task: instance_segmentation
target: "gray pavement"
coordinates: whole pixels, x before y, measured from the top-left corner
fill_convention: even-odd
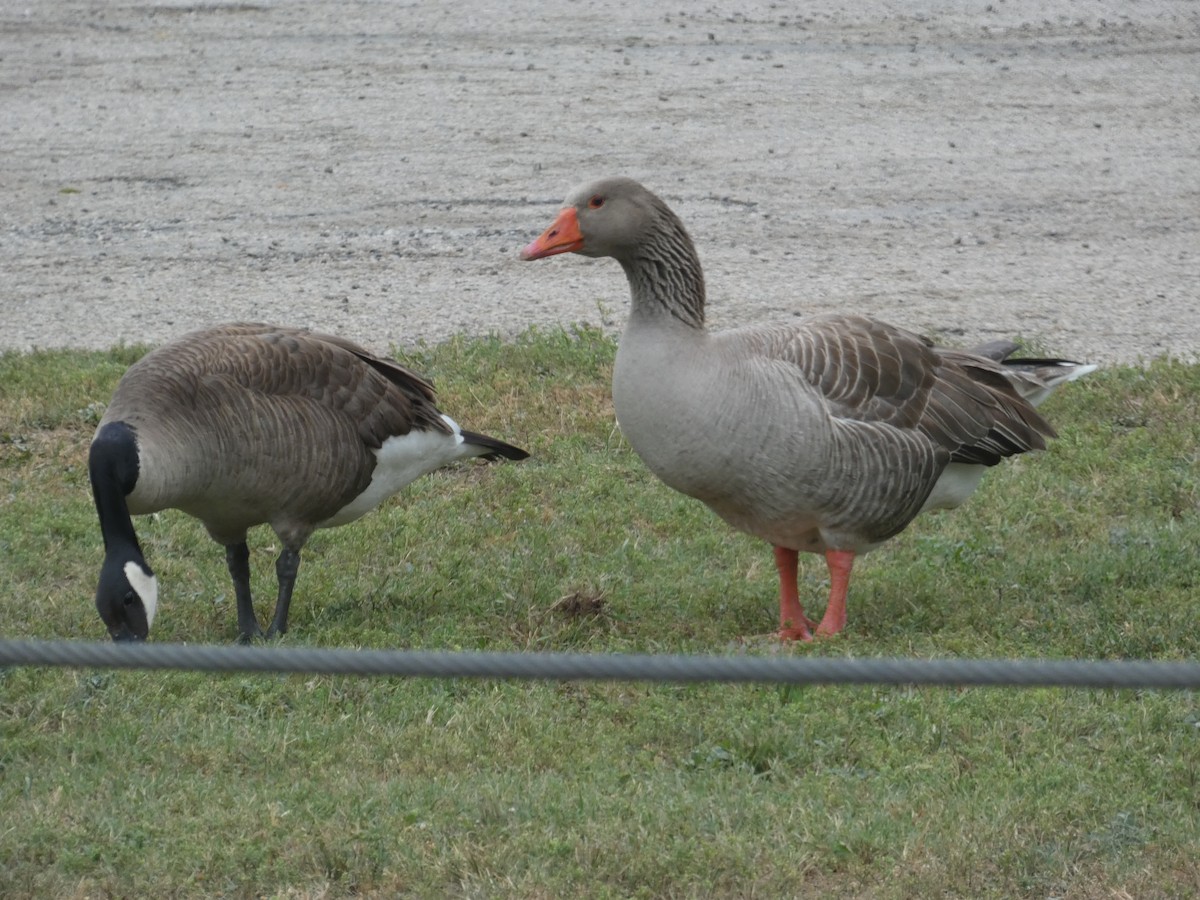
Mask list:
[[[0,348],[101,347],[120,342],[161,342],[199,325],[237,319],[277,321],[338,332],[380,350],[467,333],[512,335],[528,327],[586,322],[617,330],[627,307],[626,285],[615,263],[571,258],[522,264],[516,250],[543,229],[571,185],[598,174],[630,174],[667,197],[688,224],[706,266],[713,327],[840,309],[864,312],[959,344],[1022,335],[1049,352],[1100,362],[1134,361],[1166,353],[1194,359],[1200,342],[1200,5],[1191,0],[927,2],[539,2],[88,2],[0,0]]]

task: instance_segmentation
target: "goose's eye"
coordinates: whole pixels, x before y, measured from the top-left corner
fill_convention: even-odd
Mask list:
[[[594,195],[589,199],[588,204],[589,208],[594,209],[598,209],[602,207],[605,201],[603,197],[599,195]]]
[[[124,595],[123,600],[123,604],[127,607],[132,606],[135,600],[135,595],[131,592],[129,592]]]

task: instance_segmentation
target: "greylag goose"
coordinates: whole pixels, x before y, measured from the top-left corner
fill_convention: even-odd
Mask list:
[[[395,361],[374,355],[347,340],[306,330],[240,322],[192,332],[149,353],[125,372],[90,444],[89,474],[106,552],[95,600],[102,621],[114,640],[145,640],[154,619],[158,600],[157,580],[142,551],[130,516],[175,507],[201,520],[211,537],[224,547],[235,591],[240,640],[262,636],[251,599],[247,529],[269,523],[283,545],[276,564],[278,595],[267,637],[284,633],[301,551],[313,530],[351,523],[419,476],[455,461],[474,457],[524,459],[527,452],[497,439],[464,430],[435,406],[432,385]]]
[[[816,315],[792,323],[757,325],[711,334],[705,327],[705,283],[696,250],[682,223],[663,200],[630,178],[607,178],[575,189],[549,229],[521,251],[522,259],[533,260],[569,252],[616,259],[624,269],[632,294],[631,312],[618,344],[612,390],[618,425],[647,467],[671,488],[704,502],[731,526],[772,543],[780,582],[780,638],[806,640],[839,632],[845,627],[847,590],[854,559],[898,534],[923,510],[957,507],[975,490],[985,469],[1012,455],[1043,448],[1055,430],[1031,405],[1056,385],[1084,375],[1095,367],[1056,360],[1003,363],[1016,345],[998,342],[977,353],[936,347],[920,335],[859,315]],[[824,554],[831,581],[827,607],[819,626],[804,614],[797,588],[797,551]]]

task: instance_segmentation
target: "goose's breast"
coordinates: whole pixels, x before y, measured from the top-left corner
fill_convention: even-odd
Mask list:
[[[614,406],[621,430],[648,467],[671,487],[721,509],[731,505],[751,510],[820,481],[824,442],[828,440],[829,424],[811,394],[785,366],[776,366],[769,361],[725,359],[710,347],[684,347],[657,356],[626,354],[624,345],[618,354],[613,383]],[[802,504],[804,499],[789,499],[788,506]]]
[[[651,471],[676,490],[701,498],[706,486],[713,481],[721,461],[722,447],[732,449],[713,432],[721,427],[711,419],[711,376],[707,367],[698,366],[688,354],[671,352],[659,354],[637,353],[624,340],[618,351],[613,377],[613,402],[617,421],[623,435]]]

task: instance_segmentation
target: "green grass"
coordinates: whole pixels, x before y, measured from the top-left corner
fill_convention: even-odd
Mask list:
[[[640,897],[1176,897],[1200,893],[1200,708],[1193,694],[1157,692],[544,683],[14,669],[0,673],[0,896],[313,897],[369,896]],[[1200,651],[1200,367],[1160,360],[1144,368],[1109,368],[1059,393],[1045,409],[1062,434],[1049,451],[1000,466],[963,510],[927,517],[856,567],[845,636],[788,650],[738,637],[771,631],[778,611],[771,552],[652,479],[615,430],[609,399],[612,342],[584,331],[531,333],[514,342],[458,340],[408,355],[438,385],[443,408],[465,424],[526,446],[535,456],[521,465],[469,466],[425,478],[357,524],[315,535],[303,557],[287,645],[458,649],[789,653],[822,655],[1196,659]],[[91,601],[101,550],[83,461],[100,410],[137,347],[106,352],[0,355],[0,633],[8,637],[101,639],[105,634]],[[231,643],[237,629],[223,554],[192,519],[172,511],[137,522],[162,590],[155,640]],[[273,596],[274,535],[253,534],[254,583],[264,618]],[[801,588],[819,613],[826,582],[821,559],[804,559]]]

